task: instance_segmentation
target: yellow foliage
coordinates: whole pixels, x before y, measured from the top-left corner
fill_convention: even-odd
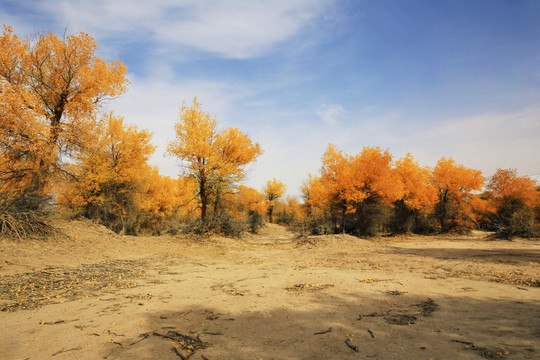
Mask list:
[[[468,168],[462,165],[458,165],[452,158],[448,159],[443,157],[437,163],[432,174],[432,183],[437,187],[439,194],[443,195],[450,193],[460,197],[468,194],[472,191],[477,191],[481,190],[485,180],[482,175],[481,171]]]
[[[267,206],[265,202],[266,197],[257,190],[253,188],[242,185],[239,185],[236,194],[236,198],[235,203],[237,206],[240,213],[246,213],[252,211],[261,215],[265,214],[267,210]]]
[[[201,218],[205,219],[209,202],[212,196],[216,204],[225,196],[224,190],[231,187],[245,177],[245,167],[256,159],[262,152],[259,144],[253,143],[249,137],[236,128],[228,128],[220,132],[216,130],[217,122],[209,113],[203,111],[202,106],[195,97],[193,104],[189,107],[184,103],[180,110],[180,119],[175,125],[176,138],[168,146],[168,153],[178,158],[181,162],[185,175],[196,180],[197,184],[197,193],[201,208]]]
[[[38,193],[42,193],[56,169],[63,168],[59,155],[68,156],[75,154],[91,143],[96,130],[95,114],[101,101],[105,98],[119,95],[126,90],[126,67],[119,61],[106,61],[95,55],[97,48],[93,38],[83,33],[59,39],[51,33],[42,35],[33,41],[22,40],[14,34],[12,28],[4,25],[3,33],[0,39],[0,115],[2,119],[0,126],[0,134],[2,138],[0,146],[0,171],[1,191],[11,188],[31,188]]]
[[[332,190],[327,188],[321,177],[315,176],[311,174],[308,174],[308,179],[304,181],[301,187],[302,194],[304,202],[304,207],[308,213],[314,213],[319,216],[321,215],[328,206],[331,199]]]
[[[412,209],[421,209],[425,210],[433,206],[437,200],[437,190],[430,182],[431,172],[429,168],[420,166],[413,158],[411,154],[407,154],[405,157],[396,161],[394,169],[399,180],[403,186],[403,199],[405,204]]]
[[[438,195],[438,202],[435,209],[435,213],[440,225],[441,232],[454,231],[461,231],[465,229],[469,229],[475,224],[472,222],[473,216],[473,209],[470,202],[474,191],[478,191],[482,189],[484,181],[481,171],[465,167],[465,166],[456,164],[453,159],[441,158],[437,163],[432,173],[432,183],[436,187]],[[473,202],[477,207],[481,204],[475,200]]]
[[[527,206],[535,206],[540,204],[540,194],[537,189],[535,181],[528,177],[527,176],[519,177],[515,169],[497,169],[496,173],[489,180],[487,187],[496,202],[501,202],[506,197],[512,197],[518,199],[522,199]]]
[[[109,200],[110,194],[104,188],[112,186],[118,189],[112,191],[125,193],[129,191],[135,193],[134,189],[138,189],[153,172],[158,172],[146,163],[156,148],[150,143],[151,134],[145,130],[140,131],[134,126],[124,125],[123,118],[110,113],[103,116],[99,123],[101,132],[92,145],[87,147],[87,151],[81,154],[79,163],[72,166],[72,170],[76,175],[78,181],[72,184],[74,189],[62,189],[60,200],[62,202],[69,199],[68,204],[78,207],[89,205],[98,206]],[[115,207],[122,208],[121,203],[115,203]]]
[[[396,172],[392,170],[392,157],[388,151],[383,152],[380,148],[364,147],[361,153],[354,156],[345,155],[336,149],[334,145],[330,144],[322,160],[321,179],[330,193],[332,193],[340,199],[349,204],[354,203],[360,203],[374,193],[380,195],[385,201],[390,202],[401,198],[404,193],[403,186],[398,177]]]
[[[270,203],[280,198],[285,194],[286,188],[285,184],[278,180],[274,178],[274,179],[267,181],[267,183],[263,191],[265,195],[268,202]]]
[[[278,200],[274,207],[274,213],[281,217],[283,221],[283,219],[289,219],[289,221],[300,220],[303,218],[303,214],[301,212],[301,206],[298,200],[295,196],[289,195],[283,200]]]
[[[274,179],[268,181],[264,189],[263,190],[265,194],[268,207],[268,214],[270,223],[274,222],[273,221],[273,213],[276,202],[279,198],[283,196],[286,190],[285,184],[278,180],[274,178]]]

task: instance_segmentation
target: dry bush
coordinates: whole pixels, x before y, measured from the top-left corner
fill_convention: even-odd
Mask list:
[[[198,219],[187,221],[184,226],[183,233],[187,234],[191,234],[199,236],[222,235],[228,237],[239,238],[246,229],[246,225],[245,221],[235,219],[229,213],[223,213],[221,214],[213,214],[211,217],[204,220]]]
[[[9,196],[3,193],[0,197],[0,236],[7,238],[21,240],[31,237],[42,237],[56,234],[58,231],[46,222],[47,212],[46,210],[49,199],[47,197],[37,196],[30,191],[24,191],[14,196]]]
[[[0,212],[0,236],[13,239],[21,240],[32,237],[44,237],[54,235],[58,232],[55,228],[45,222],[45,215],[40,211],[8,212],[2,211],[4,212]]]

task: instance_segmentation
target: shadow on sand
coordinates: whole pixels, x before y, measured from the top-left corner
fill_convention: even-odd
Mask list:
[[[358,293],[332,293],[332,289],[319,292],[304,292],[294,295],[305,297],[306,307],[277,304],[272,308],[258,309],[236,313],[209,303],[190,306],[157,313],[148,313],[145,319],[146,335],[131,334],[121,339],[123,348],[108,349],[103,355],[103,359],[179,359],[183,358],[216,360],[233,359],[423,359],[539,358],[540,350],[540,302],[509,301],[490,298],[480,300],[464,296],[437,298],[432,299],[405,294],[398,295],[368,296]],[[202,342],[194,345],[195,352],[183,347],[176,334],[185,335],[184,346],[189,338],[198,339]],[[398,322],[391,320],[400,318],[407,321]],[[238,298],[230,296],[231,304]],[[160,336],[169,334],[173,339]]]
[[[531,262],[540,263],[540,250],[527,248],[509,249],[472,249],[450,248],[403,248],[398,246],[394,246],[387,252],[394,254],[402,254],[439,259],[466,260],[475,260],[483,262],[517,264],[525,262]]]

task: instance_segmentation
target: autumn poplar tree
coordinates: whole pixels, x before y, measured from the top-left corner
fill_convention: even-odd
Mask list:
[[[432,184],[436,187],[438,198],[435,208],[435,216],[439,223],[440,231],[445,232],[453,231],[460,232],[469,230],[473,225],[471,217],[471,209],[469,201],[472,196],[472,192],[481,190],[484,184],[484,178],[479,170],[472,169],[456,163],[452,158],[446,158],[442,157],[437,163],[432,173]]]
[[[268,214],[269,222],[273,224],[273,213],[277,200],[281,198],[285,194],[286,188],[285,184],[278,180],[274,178],[274,179],[268,181],[263,191],[266,197],[267,204],[268,210]]]
[[[116,231],[129,230],[134,226],[134,220],[127,221],[135,218],[138,208],[143,208],[145,203],[151,208],[146,195],[147,191],[154,187],[146,184],[149,180],[156,181],[159,174],[147,162],[155,148],[151,143],[151,134],[132,125],[125,125],[124,119],[111,113],[104,115],[99,124],[100,131],[96,136],[92,144],[87,145],[86,151],[80,154],[78,161],[70,167],[70,171],[73,175],[59,193],[59,202],[64,205],[80,211],[86,217],[99,220]],[[172,199],[174,197],[172,193],[167,196]]]
[[[93,38],[83,32],[60,39],[51,33],[38,36],[35,40],[29,41],[20,39],[9,26],[5,26],[0,41],[0,139],[0,191],[19,189],[38,197],[44,195],[46,186],[57,170],[65,170],[62,160],[80,151],[91,139],[95,129],[97,111],[100,103],[105,99],[119,95],[126,90],[126,67],[119,61],[107,61],[96,55],[97,46]]]
[[[540,205],[540,192],[537,190],[535,182],[530,178],[526,176],[518,177],[516,169],[498,169],[495,173],[489,180],[487,187],[496,211],[495,224],[497,228],[497,236],[509,239],[516,236],[527,237],[535,236],[534,223],[534,208]]]
[[[308,178],[302,183],[301,188],[303,203],[301,207],[303,213],[302,232],[306,234],[317,235],[328,234],[334,232],[336,223],[335,215],[332,210],[332,205],[335,201],[336,197],[336,192],[328,186],[328,183],[323,181],[321,176],[316,176],[312,174],[308,174]]]
[[[217,120],[203,109],[196,96],[192,105],[188,106],[184,103],[180,110],[180,119],[175,125],[175,139],[169,143],[167,152],[179,159],[185,175],[194,179],[197,184],[197,194],[200,206],[201,220],[206,221],[209,205],[213,201],[216,210],[224,190],[232,188],[246,176],[247,165],[255,161],[262,152],[259,144],[253,143],[247,134],[243,133],[237,128],[228,128],[221,131],[217,130]]]
[[[399,199],[393,202],[392,215],[389,222],[389,227],[393,233],[405,233],[411,231],[420,232],[426,228],[427,221],[425,217],[432,209],[437,200],[437,189],[431,184],[430,179],[431,172],[429,168],[420,166],[410,153],[403,158],[396,161],[393,170],[397,179],[401,184],[403,188],[403,196]]]
[[[247,214],[247,220],[249,228],[252,233],[257,233],[260,228],[263,224],[263,217],[267,210],[266,198],[264,194],[253,188],[242,185],[237,187],[235,203],[237,210],[240,214]]]
[[[330,200],[333,204],[331,213],[341,213],[341,230],[358,235],[374,235],[378,228],[384,223],[386,215],[386,209],[390,203],[403,197],[403,186],[392,167],[392,157],[390,153],[377,147],[364,147],[361,152],[353,156],[347,155],[336,149],[334,145],[329,145],[322,159],[321,180],[330,194]]]

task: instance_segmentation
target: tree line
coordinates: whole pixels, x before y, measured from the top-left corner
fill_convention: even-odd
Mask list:
[[[345,232],[360,236],[369,236],[381,231],[396,233],[462,232],[477,227],[494,229],[504,236],[533,236],[538,219],[539,191],[530,178],[518,176],[515,170],[499,170],[486,182],[480,171],[467,168],[445,157],[432,169],[419,165],[410,154],[395,162],[388,150],[366,147],[357,155],[348,155],[329,144],[318,175],[310,175],[302,186],[303,202],[286,194],[285,184],[272,178],[261,191],[242,185],[250,166],[262,153],[261,146],[237,128],[218,129],[217,119],[204,110],[198,99],[181,106],[174,135],[167,147],[167,154],[178,160],[181,176],[174,178],[160,175],[159,170],[147,163],[155,150],[150,132],[129,124],[118,114],[102,112],[101,104],[127,91],[126,67],[118,60],[108,61],[96,55],[98,47],[91,35],[80,33],[59,39],[51,33],[24,40],[15,35],[9,26],[5,26],[0,41],[0,233],[19,236],[47,227],[44,219],[51,210],[72,217],[83,217],[96,220],[117,232],[134,234],[185,231],[197,233],[218,232],[238,236],[244,229],[256,232],[265,221],[287,223],[306,235]]]
[[[345,154],[330,144],[323,157],[319,176],[310,176],[302,188],[304,199],[306,228],[312,233],[331,233],[344,232],[362,236],[370,236],[382,231],[397,234],[412,232],[421,234],[440,233],[464,233],[476,228],[496,231],[499,236],[508,238],[516,236],[531,237],[537,235],[537,225],[540,213],[540,190],[531,178],[518,176],[515,169],[498,169],[492,177],[485,179],[480,171],[466,167],[449,158],[441,158],[433,169],[422,166],[409,154],[402,158],[394,161],[390,153],[377,147],[365,147],[356,155]]]

